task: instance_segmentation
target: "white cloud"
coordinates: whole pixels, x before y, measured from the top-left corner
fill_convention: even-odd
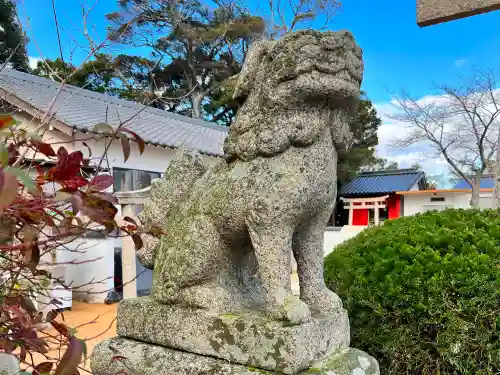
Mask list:
[[[463,58],[459,59],[458,59],[454,61],[454,66],[458,68],[459,68],[463,66],[467,63],[467,59]]]
[[[29,65],[31,69],[35,69],[37,67],[37,63],[40,61],[42,61],[42,58],[40,57],[34,57],[30,56],[29,59]]]
[[[392,141],[409,133],[411,130],[407,124],[396,121],[390,117],[398,111],[393,102],[389,103],[375,104],[375,107],[382,120],[382,124],[378,130],[379,145],[375,148],[377,156],[398,162],[399,166],[403,168],[408,167],[416,163],[420,164],[425,172],[430,175],[439,175],[448,174],[449,170],[448,165],[442,156],[436,154],[435,150],[431,148],[429,144],[424,142],[410,146],[402,150],[395,150],[390,147]],[[441,100],[444,98],[437,96],[427,96],[420,99],[421,103]]]

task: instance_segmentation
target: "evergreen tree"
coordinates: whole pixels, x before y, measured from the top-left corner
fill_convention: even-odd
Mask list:
[[[372,165],[380,164],[380,159],[375,156],[375,148],[378,144],[378,138],[377,131],[382,122],[371,102],[363,92],[359,103],[357,111],[350,123],[350,129],[353,134],[353,144],[349,150],[338,150],[338,183],[341,185],[350,182],[356,175],[359,171],[370,169]]]
[[[12,0],[0,0],[0,66],[4,64],[8,59],[9,64],[15,69],[27,72],[29,71],[29,64],[26,49],[26,39],[21,27],[17,21],[17,10],[15,5]]]
[[[152,59],[160,62],[154,66],[155,74],[145,78],[155,85],[154,95],[163,95],[168,98],[179,98],[179,100],[169,100],[169,105],[165,104],[167,110],[228,125],[234,117],[238,105],[230,96],[231,87],[227,84],[231,77],[240,72],[249,45],[254,38],[264,34],[265,22],[259,17],[252,16],[245,10],[232,3],[217,3],[215,9],[197,0],[183,1],[168,4],[160,0],[143,1],[139,0],[121,0],[119,4],[119,11],[106,16],[115,24],[110,34],[121,43],[150,48]],[[134,75],[139,70],[133,69]]]

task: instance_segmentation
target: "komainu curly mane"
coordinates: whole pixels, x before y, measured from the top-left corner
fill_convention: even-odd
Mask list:
[[[340,98],[334,93],[325,92],[323,105],[312,106],[307,99],[308,90],[301,90],[293,81],[306,73],[318,71],[359,82],[362,76],[361,50],[357,46],[349,53],[345,52],[352,47],[347,40],[340,38],[338,33],[332,32],[323,33],[309,30],[287,35],[279,41],[259,41],[252,46],[239,77],[234,96],[244,103],[238,113],[237,119],[232,125],[224,145],[225,156],[229,160],[249,160],[259,155],[268,156],[282,152],[292,145],[303,146],[310,144],[321,134],[328,123],[333,124],[332,133],[334,143],[347,145],[351,142],[347,116],[355,110],[356,100],[342,105],[346,98]],[[294,114],[308,112],[308,121],[304,123],[303,118]],[[324,121],[324,116],[331,116],[330,121]],[[310,82],[310,90],[314,89],[314,82]],[[333,110],[340,106],[342,110]],[[332,86],[331,91],[337,89]]]

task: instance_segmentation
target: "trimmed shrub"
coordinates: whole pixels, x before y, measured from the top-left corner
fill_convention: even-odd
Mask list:
[[[325,274],[327,285],[341,296],[348,311],[351,324],[352,346],[367,352],[379,360],[382,375],[422,374],[487,375],[500,374],[500,213],[492,210],[446,210],[392,220],[380,226],[370,228],[336,248],[326,259]]]

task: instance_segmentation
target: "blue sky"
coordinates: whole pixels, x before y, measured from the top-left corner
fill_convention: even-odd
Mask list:
[[[384,1],[364,0],[345,0],[341,11],[330,25],[332,29],[349,29],[353,34],[364,51],[365,73],[363,88],[382,114],[390,101],[390,91],[396,92],[404,88],[414,96],[421,97],[434,94],[430,89],[432,82],[453,83],[462,75],[466,75],[472,66],[491,68],[500,66],[500,11],[477,16],[425,28],[419,28],[416,23],[416,0],[388,0]],[[54,58],[59,54],[53,20],[50,0],[24,0],[20,6],[21,17],[27,25],[27,30],[33,41],[29,46],[29,56],[34,57],[44,56]],[[81,27],[81,9],[77,0],[56,0],[59,19],[67,32],[62,31],[63,45],[66,54],[70,53],[68,32],[74,36],[80,35],[77,29]],[[89,20],[93,27],[93,35],[104,37],[107,23],[103,15],[116,9],[116,0],[98,0]],[[394,133],[388,126],[380,131],[381,145],[378,151],[381,156],[394,156],[386,149],[387,133]],[[83,52],[77,48],[73,57],[77,61],[82,58]],[[124,51],[124,47],[114,46],[112,52]],[[94,4],[94,0],[86,0],[86,4]]]

